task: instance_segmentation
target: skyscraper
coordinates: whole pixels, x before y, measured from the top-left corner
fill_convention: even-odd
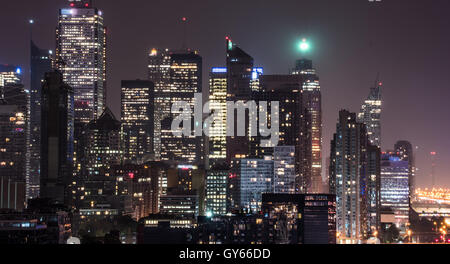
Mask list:
[[[30,42],[31,52],[31,60],[30,64],[31,68],[30,88],[30,142],[29,146],[30,164],[30,171],[29,180],[27,183],[27,199],[37,198],[39,196],[40,176],[40,147],[41,139],[40,141],[41,133],[41,95],[42,83],[46,72],[50,72],[52,68],[52,61],[50,51],[41,49],[32,41]]]
[[[310,174],[311,180],[311,187],[308,191],[308,193],[321,193],[323,188],[322,169],[322,127],[323,129],[322,120],[322,103],[321,88],[319,79],[314,68],[311,60],[301,59],[296,62],[296,66],[292,73],[303,76],[303,105],[306,109],[310,119],[308,123],[308,129],[311,134],[311,170]]]
[[[176,136],[172,130],[172,122],[182,111],[170,111],[175,102],[187,102],[193,112],[196,99],[195,94],[201,94],[202,90],[202,57],[195,51],[186,50],[182,51],[171,51],[167,50],[161,51],[154,49],[150,52],[149,59],[149,78],[155,85],[155,138],[154,142],[155,155],[157,159],[166,160],[176,160],[185,163],[191,164],[204,162],[203,151],[204,144],[203,137],[198,137],[193,133],[189,136]],[[192,130],[196,127],[202,126],[202,124],[193,122],[191,126]]]
[[[403,161],[407,161],[409,164],[409,174],[410,196],[410,200],[413,201],[414,199],[416,185],[415,187],[415,158],[412,145],[410,142],[406,141],[398,141],[395,145],[395,151]]]
[[[209,169],[206,173],[206,215],[219,216],[226,215],[227,211],[227,188],[228,178],[230,174],[229,167],[225,165],[216,164]]]
[[[20,68],[12,65],[0,65],[0,179],[2,183],[0,190],[1,203],[0,207],[21,210],[24,208],[26,199],[25,194],[25,188],[29,173],[29,158],[27,154],[27,148],[29,141],[29,94],[22,84],[22,72]]]
[[[227,68],[213,68],[210,74],[209,85],[209,99],[211,112],[218,116],[212,125],[209,131],[209,153],[208,157],[209,165],[212,166],[222,163],[226,160],[227,129]]]
[[[120,141],[121,124],[107,107],[103,114],[96,120],[92,120],[86,127],[83,133],[85,138],[86,146],[85,150],[86,164],[84,176],[82,181],[83,191],[81,205],[82,209],[88,209],[92,210],[109,208],[118,209],[114,198],[116,191],[116,179],[111,176],[111,168],[116,165],[120,164],[122,157],[122,153]]]
[[[409,221],[410,200],[409,185],[409,162],[402,160],[400,156],[395,153],[385,153],[382,155],[381,166],[381,206],[391,208],[395,215],[395,222],[399,228],[400,227],[405,228],[405,226]]]
[[[274,166],[273,193],[277,193],[292,194],[296,193],[296,184],[295,161],[295,146],[279,146],[274,148],[273,156],[274,160]]]
[[[98,118],[103,112],[106,102],[106,30],[103,20],[103,13],[92,5],[92,1],[88,0],[69,0],[69,7],[59,10],[59,23],[56,32],[57,41],[56,56],[56,66],[62,72],[65,83],[72,87],[74,91],[75,113],[75,122],[87,123],[94,119]]]
[[[244,209],[247,212],[257,213],[261,211],[262,199],[262,193],[273,193],[274,163],[271,157],[267,157],[264,159],[234,159],[232,163],[231,173],[228,184],[229,210],[230,212]]]
[[[367,150],[367,161],[364,170],[367,177],[367,191],[368,207],[368,227],[372,232],[380,230],[381,218],[381,192],[380,194],[381,186],[381,151],[379,147],[369,144],[368,143]]]
[[[124,159],[126,162],[137,163],[142,163],[153,154],[154,111],[154,87],[153,82],[141,80],[137,80],[133,81],[122,81],[121,98],[121,104],[122,136],[122,140]]]
[[[362,106],[360,112],[358,116],[358,122],[364,123],[367,127],[367,131],[371,144],[380,147],[382,142],[381,135],[381,125],[382,103],[382,83],[377,81],[374,87],[370,89],[370,93],[368,97]]]
[[[330,181],[330,192],[337,194],[337,230],[340,235],[340,240],[346,243],[356,243],[369,236],[370,228],[370,202],[369,195],[370,191],[369,178],[371,177],[368,167],[369,160],[368,149],[370,145],[367,134],[365,125],[356,121],[356,114],[343,110],[339,114],[339,121],[331,144]]]
[[[247,102],[252,99],[252,76],[254,64],[254,59],[239,47],[233,43],[231,39],[227,36],[226,40],[227,60],[226,58],[227,66],[227,101],[235,102],[240,101]],[[250,145],[249,136],[239,137],[236,131],[232,131],[234,136],[230,137],[227,137],[226,149],[227,153],[227,161],[230,165],[233,158],[245,158],[249,157],[250,151]],[[248,118],[246,118],[245,125],[245,132],[249,131],[249,125]],[[236,113],[232,113],[235,115],[235,123],[237,122]],[[238,128],[235,124],[235,130]],[[231,113],[227,113],[227,115],[231,115]]]
[[[310,121],[310,116],[304,107],[303,92],[302,87],[304,82],[303,76],[299,75],[263,75],[261,78],[261,90],[258,100],[263,101],[274,102],[279,102],[279,116],[280,124],[273,123],[272,126],[279,125],[279,141],[278,146],[282,146],[286,147],[290,146],[295,148],[295,162],[296,192],[301,193],[307,193],[312,189],[311,170],[312,159],[311,152],[311,132],[308,128]],[[252,149],[251,154],[257,157],[261,157],[273,154],[273,148],[261,148],[259,142],[253,140],[251,145]]]
[[[86,127],[85,134],[87,144],[86,145],[87,169],[87,177],[100,176],[108,176],[110,172],[111,167],[120,163],[122,159],[122,151],[120,143],[120,131],[121,125],[109,108],[106,108],[104,112],[99,119],[91,121]]]
[[[72,205],[70,185],[72,182],[72,173],[74,146],[74,100],[72,88],[63,82],[63,75],[56,71],[45,74],[44,82],[42,88],[41,113],[42,117],[41,126],[41,166],[40,189],[40,198],[47,198],[59,203],[67,205]]]

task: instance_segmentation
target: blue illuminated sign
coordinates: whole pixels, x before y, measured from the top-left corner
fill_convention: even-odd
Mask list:
[[[212,72],[215,73],[227,73],[227,68],[221,67],[216,67],[212,69]]]

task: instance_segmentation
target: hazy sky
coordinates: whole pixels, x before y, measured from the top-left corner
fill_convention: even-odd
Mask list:
[[[188,43],[191,48],[199,50],[204,60],[204,89],[208,89],[206,79],[209,67],[225,65],[224,36],[231,35],[235,43],[254,57],[257,65],[264,67],[266,74],[286,73],[301,56],[295,48],[296,41],[306,36],[313,42],[314,50],[306,56],[313,60],[321,79],[324,113],[324,155],[329,156],[329,142],[334,132],[339,110],[344,108],[353,111],[359,111],[360,106],[368,94],[378,71],[384,84],[383,139],[383,150],[391,149],[397,140],[408,140],[417,147],[418,185],[425,187],[430,183],[431,160],[428,153],[435,150],[439,155],[437,180],[443,187],[450,187],[450,179],[446,172],[450,170],[450,142],[448,138],[449,131],[450,97],[450,15],[450,0],[384,0],[380,3],[370,3],[366,0],[281,0],[277,1],[255,0],[198,0],[194,1],[180,0],[95,0],[95,5],[103,10],[108,31],[108,104],[119,118],[120,112],[120,80],[146,78],[147,52],[153,47],[179,48],[182,44],[182,28],[179,20],[185,16],[190,20]],[[0,10],[0,63],[19,65],[28,70],[29,62],[29,27],[27,22],[31,17],[36,21],[33,29],[35,42],[42,48],[54,49],[58,10],[67,5],[65,0],[16,0],[2,2]]]

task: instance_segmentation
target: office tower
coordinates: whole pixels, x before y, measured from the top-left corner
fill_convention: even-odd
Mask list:
[[[167,171],[167,195],[186,195],[190,196],[195,195],[198,199],[198,215],[204,216],[206,208],[206,171],[203,166],[199,166],[195,165],[185,164],[174,161],[164,162],[170,167]]]
[[[1,92],[0,96],[1,95],[0,99],[4,97],[3,91],[3,87],[13,85],[20,85],[22,82],[22,69],[19,67],[11,65],[0,65],[0,85],[2,94]]]
[[[254,59],[239,47],[233,43],[231,39],[227,36],[226,40],[227,60],[227,101],[234,102],[240,101],[247,102],[252,99],[252,88],[251,84],[254,65]],[[232,131],[234,136],[227,137],[226,149],[227,155],[227,161],[230,165],[233,158],[248,158],[250,153],[250,147],[249,136],[239,137],[237,133],[237,117],[236,113],[232,113],[235,115],[235,131]],[[245,125],[245,132],[249,131],[249,125],[248,118],[246,118]],[[231,115],[231,112],[226,114]]]
[[[310,194],[263,194],[262,199],[262,209],[266,222],[265,232],[269,232],[267,244],[336,244],[336,199],[335,195]]]
[[[273,156],[274,162],[274,177],[273,184],[274,186],[273,193],[278,193],[291,194],[296,193],[296,184],[295,161],[295,146],[279,146],[274,148],[274,152]]]
[[[311,170],[310,174],[311,180],[311,187],[308,191],[308,193],[320,193],[323,188],[322,173],[322,127],[323,129],[322,120],[322,109],[321,88],[319,79],[314,68],[311,60],[301,59],[296,62],[296,66],[292,74],[297,74],[303,76],[303,105],[307,110],[310,120],[308,128],[311,134]]]
[[[87,123],[94,119],[98,118],[103,112],[106,102],[106,30],[103,19],[103,13],[92,5],[92,1],[86,0],[69,0],[69,7],[61,9],[59,13],[59,21],[56,33],[57,42],[56,53],[56,66],[58,70],[62,72],[65,83],[73,88],[74,92],[75,118],[75,122]]]
[[[262,91],[258,97],[259,101],[268,101],[271,107],[271,102],[279,102],[279,124],[270,124],[279,126],[279,142],[278,146],[291,146],[295,147],[296,192],[307,193],[312,188],[311,171],[312,160],[311,149],[311,133],[309,128],[310,118],[303,103],[303,94],[302,87],[304,82],[302,75],[263,75],[261,78],[261,87]],[[252,154],[257,157],[273,154],[273,149],[261,147],[258,139],[251,142]]]
[[[209,166],[214,166],[222,163],[226,160],[227,124],[227,68],[213,68],[209,80],[209,92],[210,112],[217,116],[209,131],[209,153],[208,158]]]
[[[356,121],[356,113],[351,113],[343,109],[339,114],[339,119],[336,132],[331,143],[330,182],[330,192],[337,194],[337,230],[339,234],[339,240],[345,243],[356,243],[369,236],[370,200],[368,196],[369,191],[369,180],[370,176],[368,168],[369,158],[367,151],[369,144],[365,125]]]
[[[190,217],[195,218],[199,216],[200,212],[199,197],[196,191],[192,191],[176,190],[175,189],[170,191],[165,195],[160,197],[161,204],[160,207],[160,213],[164,215],[172,215],[180,217]]]
[[[122,81],[121,98],[121,117],[122,125],[124,161],[134,163],[142,163],[149,159],[153,151],[154,112],[154,87],[153,82],[141,80],[137,80],[133,81]]]
[[[167,184],[167,178],[168,166],[164,162],[154,161],[143,164],[122,164],[113,166],[111,172],[110,176],[116,180],[116,187],[115,191],[117,206],[124,215],[128,215],[137,221],[151,214],[155,214],[159,213],[160,197],[166,194]]]
[[[242,209],[247,212],[257,213],[261,211],[262,197],[262,193],[270,193],[273,191],[274,163],[271,157],[267,157],[264,159],[241,159],[233,161],[233,166],[231,169],[232,174],[231,174],[229,182],[229,188],[230,198],[232,199],[231,210],[240,210]]]
[[[206,173],[206,216],[219,216],[227,214],[227,188],[228,178],[230,174],[229,167],[226,165],[216,165],[208,169]]]
[[[29,141],[29,94],[22,84],[22,72],[20,68],[12,65],[0,65],[0,175],[1,185],[0,192],[1,201],[0,208],[4,208],[15,209],[21,211],[25,207],[26,197],[25,189],[29,171],[29,158],[27,154],[27,148]]]
[[[406,141],[398,141],[395,145],[395,152],[400,156],[401,160],[406,161],[408,161],[409,165],[409,173],[410,195],[410,202],[414,201],[415,197],[415,187],[416,189],[415,180],[415,157],[412,145],[410,142]]]
[[[408,161],[402,160],[400,156],[395,153],[383,153],[381,161],[381,206],[391,208],[395,215],[395,224],[399,227],[404,228],[409,221],[410,200],[409,185],[409,178],[410,166]]]
[[[115,117],[109,108],[106,108],[98,120],[92,120],[86,127],[84,132],[86,145],[87,168],[87,172],[86,174],[88,178],[94,176],[108,176],[111,168],[111,166],[119,164],[122,158],[122,152],[120,144],[120,137],[121,123]]]
[[[177,116],[181,114],[181,111],[170,111],[175,102],[187,102],[193,113],[196,100],[195,94],[202,94],[202,58],[197,52],[193,52],[189,50],[181,51],[174,51],[153,49],[149,55],[149,80],[153,82],[155,86],[155,111],[154,146],[156,159],[160,159],[166,161],[174,160],[190,164],[199,164],[204,162],[203,151],[204,144],[203,137],[198,137],[193,133],[189,136],[175,136],[171,128],[172,122]],[[194,121],[191,126],[192,130],[203,125]]]
[[[40,141],[41,133],[41,94],[42,84],[46,72],[50,72],[52,69],[51,51],[40,49],[32,40],[30,44],[31,50],[30,52],[31,56],[30,68],[31,66],[30,87],[30,143],[29,147],[30,163],[30,171],[29,180],[27,183],[27,199],[33,199],[39,197],[40,173],[40,153],[41,145],[40,147],[41,139]]]
[[[369,212],[368,223],[368,228],[373,232],[380,230],[381,218],[381,192],[380,194],[381,186],[381,151],[379,147],[368,144],[367,149],[367,161],[365,169],[366,175],[368,175],[367,182],[368,214]]]
[[[72,182],[72,173],[74,146],[74,97],[72,88],[63,81],[63,76],[59,71],[47,73],[46,72],[42,88],[41,113],[42,118],[41,125],[41,160],[40,191],[40,198],[47,198],[59,203],[67,205],[72,205],[70,185]]]
[[[122,157],[122,152],[120,142],[121,123],[117,120],[112,112],[107,107],[103,114],[97,120],[93,120],[86,125],[83,132],[84,142],[86,142],[85,154],[86,160],[84,175],[80,182],[83,191],[80,200],[79,207],[82,209],[88,209],[92,212],[94,210],[115,209],[120,210],[116,197],[116,179],[111,174],[111,168],[116,165],[120,164]]]
[[[358,116],[358,122],[364,123],[367,127],[367,131],[371,144],[376,146],[381,147],[381,124],[382,102],[382,83],[377,81],[374,87],[370,89],[370,93],[367,99],[363,105],[360,112]]]

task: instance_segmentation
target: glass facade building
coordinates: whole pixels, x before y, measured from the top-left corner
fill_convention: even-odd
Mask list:
[[[377,208],[371,208],[373,202],[376,207],[376,189],[372,190],[377,186],[376,152],[378,148],[374,149],[369,141],[365,125],[358,122],[356,114],[343,110],[339,112],[339,119],[336,132],[331,143],[330,166],[330,192],[336,194],[337,212],[337,229],[341,243],[357,243],[369,237],[371,231],[371,217],[374,209],[376,213]],[[373,192],[375,196],[371,197]]]
[[[134,81],[122,81],[121,98],[121,110],[122,132],[122,144],[124,155],[124,161],[134,163],[142,163],[151,158],[153,151],[154,112],[154,86],[151,81],[136,80]]]
[[[224,166],[224,167],[215,166],[206,172],[206,216],[219,216],[227,214],[227,188],[228,178],[230,173],[228,168]]]
[[[371,144],[376,146],[381,147],[381,125],[382,103],[382,83],[377,82],[374,87],[370,89],[370,93],[368,97],[362,106],[360,112],[358,116],[358,122],[364,123],[367,127],[367,131]]]
[[[156,159],[160,159],[164,161],[175,160],[185,163],[194,164],[198,164],[204,162],[203,152],[204,142],[203,137],[198,137],[193,134],[189,136],[175,136],[172,130],[172,122],[176,116],[180,115],[182,111],[170,111],[175,102],[187,102],[193,113],[196,100],[198,100],[195,94],[202,94],[202,57],[196,52],[188,50],[180,51],[173,51],[152,49],[149,55],[149,63],[148,67],[149,79],[154,83],[155,87],[154,134],[154,150]],[[192,130],[203,124],[193,122],[191,125]]]
[[[74,91],[75,113],[75,122],[87,123],[101,115],[106,105],[106,29],[104,25],[103,15],[102,11],[92,6],[91,1],[82,0],[84,1],[69,1],[69,7],[60,9],[59,16],[59,21],[56,33],[57,38],[56,59],[56,66],[63,74],[65,83],[72,87]]]
[[[310,173],[308,173],[310,178],[309,182],[311,184],[307,191],[309,193],[321,193],[323,187],[322,170],[322,144],[323,140],[322,135],[322,131],[323,127],[322,122],[322,98],[320,82],[319,78],[314,68],[311,60],[301,59],[296,62],[296,66],[292,73],[303,76],[303,105],[307,110],[307,114],[309,119],[308,126],[308,131],[310,131],[311,137],[311,147],[310,151],[311,159]]]
[[[242,159],[240,163],[240,173],[239,177],[240,183],[240,207],[250,212],[256,213],[261,211],[262,199],[262,193],[271,193],[273,189],[273,183],[274,163],[272,159],[266,158],[268,159]]]
[[[273,182],[274,186],[273,189],[273,193],[279,193],[292,194],[296,193],[296,184],[295,161],[295,146],[280,146],[274,148],[274,152],[273,156],[274,162],[274,177]]]
[[[214,121],[209,130],[209,153],[208,160],[210,166],[214,166],[223,162],[226,160],[227,124],[227,68],[213,68],[210,74],[209,85],[209,96],[210,110],[215,116]]]
[[[410,200],[409,179],[409,173],[410,171],[409,162],[402,160],[399,155],[392,153],[387,153],[382,155],[381,166],[381,206],[390,208],[394,211],[396,223],[398,227],[404,227],[409,221]]]

